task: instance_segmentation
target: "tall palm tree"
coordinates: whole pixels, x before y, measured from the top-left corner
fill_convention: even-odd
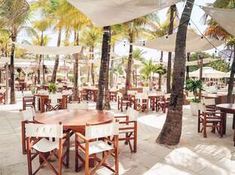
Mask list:
[[[96,46],[100,43],[101,37],[101,33],[102,35],[100,28],[97,28],[93,27],[91,28],[85,28],[87,29],[83,30],[81,40],[82,45],[89,47],[90,57],[88,61],[88,67],[89,65],[88,72],[88,81],[89,83],[89,78],[91,74],[91,76],[92,84],[95,85],[95,81],[94,64],[94,50]]]
[[[123,29],[124,33],[126,36],[130,44],[129,49],[129,53],[127,66],[126,70],[126,74],[125,91],[124,93],[126,96],[128,88],[132,87],[131,86],[131,78],[133,59],[133,44],[138,36],[139,36],[141,32],[145,31],[145,25],[151,22],[151,19],[155,18],[155,15],[148,15],[143,17],[135,19],[129,22],[123,24]]]
[[[15,48],[15,43],[17,40],[17,36],[19,32],[22,28],[22,26],[25,22],[27,18],[29,9],[29,4],[24,0],[12,0],[10,1],[3,1],[3,2],[0,7],[0,12],[1,16],[0,21],[1,28],[3,28],[7,29],[10,33],[12,44],[11,48],[10,61],[10,101],[11,105],[16,103],[15,96],[15,83],[14,68]]]
[[[181,17],[176,38],[175,59],[174,67],[173,72],[173,76],[172,89],[166,120],[160,134],[157,139],[157,142],[161,144],[174,145],[178,144],[180,140],[182,129],[183,102],[183,93],[185,77],[186,51],[186,42],[187,30],[190,18],[194,3],[194,0],[187,0]]]
[[[104,93],[105,87],[105,82],[109,80],[106,80],[107,74],[109,67],[110,51],[111,32],[111,28],[110,26],[106,26],[104,27],[103,28],[103,34],[102,49],[101,60],[99,76],[98,87],[98,96],[96,105],[96,109],[99,110],[103,110],[103,103],[105,92]]]
[[[168,11],[169,21],[168,35],[171,35],[173,32],[175,19],[177,16],[177,8],[175,4],[171,6]],[[166,85],[167,93],[170,93],[171,89],[171,75],[172,59],[172,54],[170,51],[168,54],[167,74],[167,81]]]

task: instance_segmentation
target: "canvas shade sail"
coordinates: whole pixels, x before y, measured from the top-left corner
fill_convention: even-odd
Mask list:
[[[207,14],[213,18],[219,25],[229,33],[234,36],[235,36],[235,9],[226,9],[216,8],[206,7],[202,7],[202,8],[205,12]]]
[[[208,38],[203,37],[197,34],[192,30],[188,30],[187,32],[186,45],[186,51],[189,52],[196,52],[209,50],[219,46],[223,44],[225,42],[212,38],[208,37]],[[175,52],[175,48],[176,38],[177,33],[175,33],[168,36],[165,36],[154,39],[146,42],[145,47],[158,50],[160,51],[171,52]]]
[[[186,66],[193,66],[201,64],[200,63],[200,61],[198,60],[194,60],[196,61],[190,61],[186,62]],[[210,58],[206,58],[204,59],[203,59],[202,63],[205,64],[207,64],[211,62],[218,61],[219,59]]]
[[[228,77],[228,73],[219,71],[216,70],[211,67],[203,67],[202,70],[202,78],[210,78],[219,79]],[[189,73],[190,78],[191,77],[194,77],[199,78],[200,73],[200,69],[197,70]]]
[[[67,0],[67,1],[78,9],[88,17],[96,25],[100,27],[107,26],[116,25],[114,24],[119,24],[133,20],[133,19],[141,17],[156,11],[170,6],[182,0]]]
[[[81,51],[81,47],[79,46],[67,46],[61,47],[45,46],[39,46],[23,44],[15,43],[17,47],[19,47],[28,51],[28,53],[36,54],[47,55],[68,55],[78,53],[82,52]]]

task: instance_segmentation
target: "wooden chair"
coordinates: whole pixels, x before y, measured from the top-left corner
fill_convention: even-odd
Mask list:
[[[203,132],[203,137],[207,137],[207,130],[205,129],[209,128],[207,127],[212,128],[212,131],[214,134],[216,130],[219,133],[220,137],[223,137],[223,133],[224,123],[225,125],[224,119],[222,113],[218,111],[214,108],[214,109],[209,105],[210,106],[205,106],[207,105],[201,103],[201,108],[198,112],[198,133]]]
[[[26,123],[25,127],[26,131],[27,145],[27,152],[28,170],[28,174],[31,175],[35,175],[46,163],[53,172],[54,174],[58,175],[62,175],[62,165],[68,163],[64,163],[64,159],[66,158],[66,154],[63,152],[63,148],[66,144],[67,139],[66,138],[63,133],[63,126],[61,123],[56,125],[54,124],[44,124]],[[38,156],[39,156],[40,162],[40,164],[38,168],[34,171],[33,172],[32,161]],[[58,170],[51,164],[49,160],[53,155],[58,159]]]
[[[162,113],[165,113],[167,108],[168,108],[169,102],[170,94],[166,94],[161,97],[160,98],[158,102],[157,103],[157,111],[161,110],[160,109],[164,112]]]
[[[123,113],[123,108],[124,106],[127,111],[128,107],[132,106],[131,105],[131,101],[129,99],[125,99],[122,93],[118,92],[117,94],[118,100],[118,110],[121,110]]]
[[[28,123],[34,123],[34,118],[36,114],[35,110],[33,106],[30,107],[32,108],[27,108],[27,109],[21,112],[22,116],[23,116],[23,120],[21,122],[21,132],[22,148],[22,153],[25,154],[27,153],[26,150],[27,141],[25,133],[25,124]]]
[[[112,123],[105,124],[99,125],[90,125],[86,126],[85,131],[85,136],[80,133],[76,133],[75,136],[75,170],[78,171],[79,169],[79,159],[81,163],[85,165],[85,175],[88,175],[93,174],[102,166],[103,166],[114,172],[115,175],[118,175],[118,163],[119,165],[118,158],[118,123],[114,122]],[[113,157],[114,159],[115,164],[114,169],[107,161],[108,157]],[[90,159],[93,159],[93,161],[97,162],[97,163],[94,168],[90,169],[89,167],[89,163]]]
[[[50,111],[57,110],[61,108],[61,104],[60,100],[63,98],[61,93],[57,93],[53,94],[49,94],[49,98],[46,104],[45,103],[46,107],[46,111]]]
[[[149,101],[148,94],[146,93],[137,93],[136,96],[136,100],[135,104],[136,103],[135,105],[137,110],[140,111],[145,112],[143,111],[148,111],[149,107]]]
[[[125,141],[125,143],[129,145],[131,153],[132,152],[137,152],[137,118],[139,114],[138,110],[137,112],[133,107],[128,108],[128,109],[126,114],[114,114],[114,116],[118,121],[119,119],[119,141]]]
[[[26,110],[27,107],[32,107],[32,105],[35,109],[35,97],[33,96],[24,96],[23,99],[23,110]]]
[[[67,104],[67,109],[70,110],[87,110],[88,108],[88,102],[83,102],[79,103],[71,103]]]
[[[0,104],[6,103],[5,102],[5,93],[6,93],[4,89],[0,89]]]

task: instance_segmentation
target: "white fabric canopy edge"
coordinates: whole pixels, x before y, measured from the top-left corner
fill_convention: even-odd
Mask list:
[[[25,44],[15,43],[17,47],[27,50],[30,53],[34,54],[49,55],[68,55],[78,53],[82,52],[81,51],[81,46],[63,46],[59,47],[49,46],[41,46],[29,45]]]

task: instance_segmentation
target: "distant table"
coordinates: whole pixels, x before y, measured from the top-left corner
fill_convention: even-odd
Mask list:
[[[90,110],[60,110],[47,112],[39,114],[36,115],[35,120],[36,121],[40,123],[47,124],[57,124],[60,122],[62,122],[64,129],[70,129],[76,132],[79,132],[85,129],[86,124],[94,125],[103,124],[112,122],[113,118],[113,114],[107,111],[101,111],[89,109]]]
[[[235,145],[235,130],[234,130],[235,128],[235,104],[229,103],[223,103],[225,104],[220,104],[216,105],[219,110],[220,108],[220,111],[224,113],[224,118],[225,122],[224,127],[224,133],[226,133],[226,114],[229,113],[233,114],[233,122],[232,127],[234,131],[233,141],[234,141],[234,147]]]
[[[157,103],[160,98],[164,96],[164,94],[154,93],[150,93],[148,96],[148,97],[150,101],[150,106],[152,109],[153,112],[157,107]]]

